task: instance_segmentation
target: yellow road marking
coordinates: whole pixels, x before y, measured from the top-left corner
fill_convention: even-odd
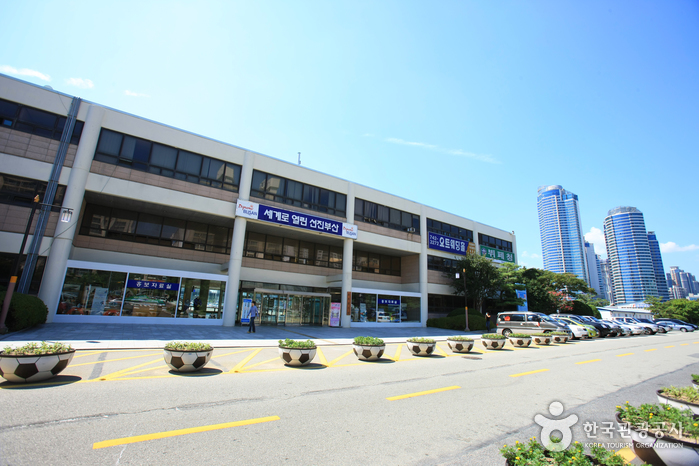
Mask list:
[[[601,359],[591,359],[593,360],[589,360],[575,363],[578,365],[590,363],[595,362],[601,361]]]
[[[329,363],[328,366],[333,366],[339,361],[354,352],[352,349],[341,356],[337,358],[336,358]]]
[[[250,355],[249,355],[229,371],[229,373],[237,372],[244,366],[255,356],[260,352],[262,351],[262,348],[259,348],[259,349],[252,351]]]
[[[246,349],[241,350],[223,354],[212,356],[211,359],[214,359],[226,356],[240,353],[245,352],[250,350],[246,348]]]
[[[650,349],[644,350],[645,352],[656,351],[657,349],[658,348],[654,348]]]
[[[626,447],[627,448],[623,448],[616,452],[619,455],[628,463],[631,464],[631,462],[637,459],[637,456],[630,448]]]
[[[681,346],[685,346],[690,344],[688,343],[684,343],[684,344],[679,345]]]
[[[249,366],[245,369],[239,369],[234,372],[248,372],[251,368],[271,362],[276,361],[280,361],[282,360],[278,357],[270,359]]]
[[[459,386],[452,386],[448,387],[420,392],[386,398],[387,400],[392,401],[410,398],[425,395],[442,392],[462,388]]]
[[[144,355],[128,357],[115,359],[106,359],[102,361],[90,362],[89,363],[73,364],[69,365],[72,367],[88,365],[92,365],[109,362],[124,360],[139,358],[153,356],[163,354],[161,353],[151,353],[153,354],[148,354]]]
[[[118,371],[103,376],[94,380],[104,380],[113,379],[125,374],[129,373],[136,369],[149,365],[159,362],[164,362],[162,356],[161,358],[148,362],[135,366]]]
[[[321,364],[327,366],[328,364],[326,359],[320,347],[317,347],[317,351],[316,352]]]
[[[443,356],[448,357],[449,355],[437,344],[436,343],[436,348],[438,352],[442,354]]]
[[[261,418],[225,423],[197,427],[156,433],[97,442],[93,444],[93,449],[97,449],[120,445],[135,443],[152,440],[183,435],[210,431],[240,426],[249,425],[279,420],[279,416],[270,416]]]
[[[632,355],[635,353],[627,353],[623,354],[615,355],[618,357],[622,357],[630,355]]]
[[[673,345],[668,345],[670,346],[665,346],[665,348],[672,348],[676,346]]]
[[[77,359],[78,358],[92,355],[101,353],[108,352],[105,350],[102,350],[98,351],[94,351],[87,353],[80,354],[76,354],[73,359]]]
[[[397,362],[398,361],[400,360],[400,356],[403,346],[402,344],[398,344],[397,349],[393,358],[389,358]]]
[[[518,377],[522,376],[527,375],[544,372],[549,371],[549,369],[540,369],[538,370],[537,370],[526,372],[510,375],[510,377]]]

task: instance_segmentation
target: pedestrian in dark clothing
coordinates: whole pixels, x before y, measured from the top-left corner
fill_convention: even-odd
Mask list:
[[[490,333],[491,317],[491,315],[487,310],[485,316],[486,330],[489,334]]]
[[[250,309],[249,318],[249,329],[247,333],[254,333],[256,332],[255,327],[255,319],[258,315],[258,310],[256,306],[256,302],[252,300],[252,305]]]

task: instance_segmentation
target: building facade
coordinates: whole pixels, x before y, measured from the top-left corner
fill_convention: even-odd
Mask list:
[[[654,231],[649,231],[647,236],[652,260],[658,293],[658,294],[662,299],[662,301],[666,301],[670,299],[669,291],[663,264],[661,251],[660,250],[659,242]]]
[[[584,246],[586,258],[586,263],[588,268],[589,286],[595,290],[599,298],[603,298],[603,291],[600,274],[600,266],[598,261],[599,255],[595,254],[594,244],[585,241]]]
[[[578,204],[578,196],[557,185],[538,187],[537,203],[542,247],[544,269],[558,273],[571,273],[590,284]]]
[[[612,288],[612,284],[611,275],[609,268],[609,259],[601,259],[598,255],[598,260],[600,268],[600,274],[603,292],[604,293],[603,298],[611,302],[612,302],[611,292]]]
[[[37,251],[23,275],[28,291],[36,293],[49,307],[48,322],[84,322],[220,325],[244,324],[252,300],[257,301],[262,325],[425,326],[430,304],[454,301],[448,275],[456,260],[468,253],[480,253],[498,262],[516,262],[516,241],[512,233],[349,181],[122,112],[0,74],[0,206],[4,220],[0,227],[0,263],[4,281],[9,280],[37,194],[43,205],[32,222],[25,251]],[[68,222],[59,221],[63,213],[73,213]]]
[[[649,296],[659,296],[647,233],[642,212],[634,207],[618,207],[609,211],[604,223],[605,241],[608,255],[609,267],[612,283],[610,302],[614,305],[642,302]]]

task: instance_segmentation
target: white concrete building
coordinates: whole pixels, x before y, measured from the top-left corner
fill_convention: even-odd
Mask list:
[[[231,326],[246,318],[251,299],[257,301],[263,325],[425,326],[430,308],[450,307],[454,298],[445,274],[466,251],[479,252],[498,261],[517,261],[514,234],[372,188],[119,111],[0,74],[0,205],[3,221],[0,226],[2,278],[6,283],[21,244],[35,194],[39,196],[46,212],[35,216],[33,224],[44,222],[46,230],[33,241],[33,225],[25,251],[34,250],[35,274],[25,274],[23,286],[43,299],[49,309],[49,322],[83,322],[222,325]],[[70,105],[77,109],[74,131],[63,133],[71,124]],[[74,214],[68,224],[57,220],[67,210]]]

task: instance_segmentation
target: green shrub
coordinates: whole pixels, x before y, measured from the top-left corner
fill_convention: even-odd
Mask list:
[[[473,338],[466,336],[451,336],[447,338],[447,340],[456,341],[473,341]]]
[[[68,344],[58,342],[52,343],[48,343],[42,340],[41,344],[34,342],[28,343],[20,347],[14,348],[7,346],[3,349],[2,354],[11,355],[40,355],[62,353],[73,351],[73,348]]]
[[[464,331],[465,327],[465,316],[462,309],[462,314],[451,317],[433,318],[427,320],[427,326],[429,327]],[[479,314],[469,314],[469,330],[485,330],[485,318]]]
[[[531,336],[530,334],[518,333],[511,333],[509,336],[509,338],[531,338]]]
[[[371,346],[379,346],[384,345],[384,340],[374,337],[370,337],[358,336],[354,338],[354,344],[358,345]]]
[[[502,340],[508,338],[503,335],[499,334],[495,334],[491,333],[492,334],[484,334],[480,337],[483,339],[489,339]]]
[[[39,324],[45,323],[48,313],[48,309],[41,299],[35,296],[17,293],[13,293],[5,324],[9,331],[13,332],[32,327]],[[0,294],[0,303],[4,303],[5,291]]]
[[[174,341],[166,344],[165,349],[173,351],[185,351],[189,352],[204,351],[208,351],[212,349],[211,345],[207,343],[187,342],[182,342]]]
[[[297,349],[311,349],[316,347],[315,343],[310,340],[302,341],[290,339],[286,338],[288,339],[282,340],[278,340],[279,344],[279,347]]]
[[[587,304],[578,300],[576,300],[572,302],[573,306],[572,314],[584,316],[594,316],[594,309]]]
[[[435,340],[431,338],[417,337],[413,337],[406,340],[409,342],[414,343],[423,343],[434,344]]]

